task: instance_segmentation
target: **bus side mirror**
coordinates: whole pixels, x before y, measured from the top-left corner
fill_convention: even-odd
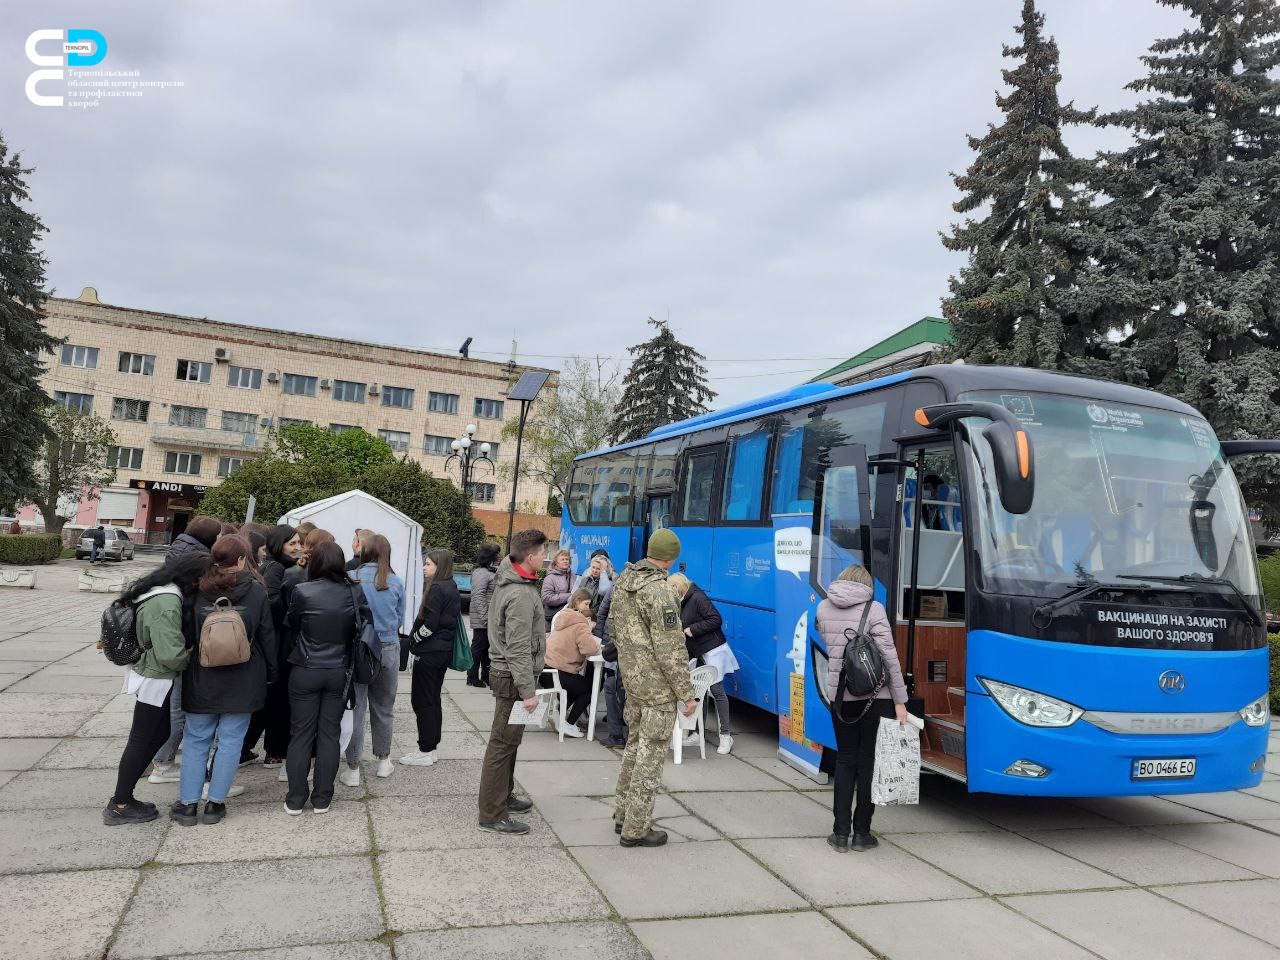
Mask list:
[[[1001,405],[987,402],[961,402],[927,406],[916,410],[915,419],[920,425],[935,429],[965,418],[981,418],[992,422],[982,431],[992,450],[997,489],[1002,506],[1009,514],[1024,515],[1030,510],[1034,496],[1034,456],[1030,437],[1014,415]]]

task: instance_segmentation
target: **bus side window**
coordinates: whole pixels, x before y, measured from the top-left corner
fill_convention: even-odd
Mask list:
[[[714,447],[687,452],[681,478],[681,505],[679,521],[683,523],[709,523],[712,519],[713,502],[719,470],[720,447]]]
[[[770,427],[753,424],[731,437],[727,451],[722,513],[722,519],[726,521],[752,522],[760,520],[765,481],[766,465],[771,431]]]
[[[827,455],[831,449],[859,442],[874,452],[881,447],[886,401],[855,396],[838,400],[822,406],[798,410],[788,415],[780,427],[773,473],[772,509],[774,513],[804,513],[813,511],[816,480],[828,461]]]
[[[577,462],[574,468],[570,485],[568,506],[570,515],[574,523],[581,524],[588,522],[590,508],[591,488],[595,473],[595,461]]]

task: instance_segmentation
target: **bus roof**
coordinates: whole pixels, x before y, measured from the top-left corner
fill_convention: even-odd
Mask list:
[[[1029,368],[959,364],[941,364],[923,367],[864,382],[839,387],[829,383],[808,383],[655,429],[642,439],[585,453],[574,459],[581,459],[680,437],[687,434],[874,390],[910,379],[934,380],[940,384],[949,401],[970,390],[1003,390],[1068,394],[1113,403],[1151,407],[1202,418],[1198,411],[1181,401],[1147,389],[1103,379]]]

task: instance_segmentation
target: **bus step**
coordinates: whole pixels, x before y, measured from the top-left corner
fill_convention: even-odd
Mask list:
[[[967,779],[965,760],[947,754],[939,750],[922,748],[921,755],[921,762],[924,769],[964,783]]]
[[[965,730],[963,713],[926,717],[926,730],[931,748],[957,759],[962,763],[965,755]]]

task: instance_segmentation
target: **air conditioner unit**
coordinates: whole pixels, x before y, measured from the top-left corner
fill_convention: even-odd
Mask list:
[[[319,380],[319,385],[320,389],[327,390],[331,389],[332,385],[331,380],[327,378]]]
[[[231,358],[231,350],[227,347],[214,347],[214,360],[217,362],[228,362]]]
[[[379,384],[373,383],[369,385],[367,393],[371,396],[378,396],[380,392]]]
[[[267,374],[267,381],[270,383],[275,383],[279,382],[280,378],[280,373],[273,371]]]

